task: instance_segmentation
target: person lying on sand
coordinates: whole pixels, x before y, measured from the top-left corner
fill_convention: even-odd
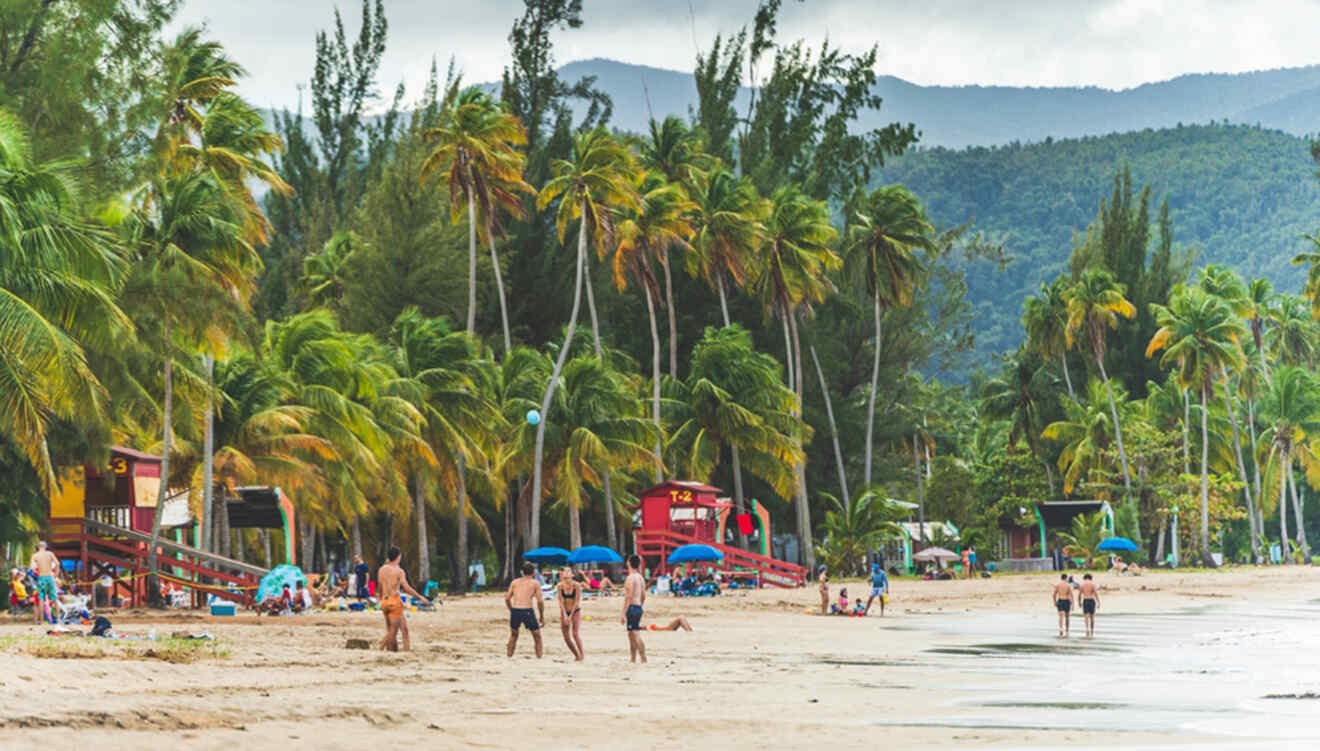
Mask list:
[[[680,630],[689,631],[693,630],[689,622],[685,617],[680,616],[670,621],[666,626],[659,626],[653,623],[648,625],[648,629],[652,631],[676,631]]]

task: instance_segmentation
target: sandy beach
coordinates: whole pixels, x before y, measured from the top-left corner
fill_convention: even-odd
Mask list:
[[[174,663],[143,654],[149,642],[91,644],[103,657],[70,658],[44,646],[66,644],[74,637],[47,637],[30,621],[6,618],[0,628],[0,688],[8,699],[0,724],[0,746],[104,749],[361,748],[372,743],[489,748],[716,748],[800,748],[870,743],[901,749],[928,742],[1000,747],[1165,747],[1215,743],[1224,748],[1288,747],[1269,740],[1278,723],[1198,727],[1192,704],[1150,713],[1172,691],[1199,692],[1237,707],[1259,698],[1259,687],[1203,669],[1170,689],[1142,698],[1144,680],[1126,679],[1112,689],[1086,683],[1104,669],[1156,672],[1163,647],[1174,666],[1252,635],[1215,614],[1245,607],[1296,613],[1320,591],[1320,569],[1291,567],[1200,572],[1152,572],[1138,578],[1098,574],[1103,598],[1096,639],[1084,640],[1079,617],[1070,640],[1057,639],[1048,600],[1052,574],[1002,576],[987,580],[940,582],[897,580],[886,617],[844,618],[806,614],[818,601],[814,589],[768,590],[710,598],[649,598],[646,623],[687,615],[695,632],[645,632],[650,664],[630,665],[617,596],[586,600],[583,633],[588,660],[575,665],[561,638],[555,607],[547,603],[546,658],[537,662],[525,633],[515,659],[506,659],[507,619],[500,592],[448,599],[434,612],[410,614],[414,651],[408,655],[345,649],[348,638],[378,639],[383,628],[379,613],[319,613],[285,618],[215,618],[189,613],[122,612],[109,614],[120,633],[206,631],[218,637],[213,647],[193,662]],[[1298,655],[1307,667],[1287,690],[1301,695],[1320,686],[1314,653]],[[1070,694],[1067,703],[1018,697],[1043,685],[1049,695]],[[1289,726],[1286,742],[1301,742],[1308,732],[1305,715]],[[862,582],[844,582],[851,596],[866,595]],[[1226,655],[1256,653],[1235,642]],[[1288,703],[1293,706],[1314,714],[1312,700]],[[1133,701],[1103,701],[1109,691]],[[1280,616],[1304,626],[1310,617]],[[1206,716],[1227,723],[1221,711]]]

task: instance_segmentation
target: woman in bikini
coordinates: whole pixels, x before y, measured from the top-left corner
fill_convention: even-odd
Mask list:
[[[560,570],[560,581],[555,590],[561,613],[561,628],[565,642],[577,661],[584,660],[584,652],[580,632],[582,617],[581,605],[582,595],[582,585],[573,578],[570,568],[566,567]]]

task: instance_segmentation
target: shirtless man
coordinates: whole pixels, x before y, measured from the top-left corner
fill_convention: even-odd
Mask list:
[[[1094,633],[1095,614],[1099,601],[1098,589],[1089,572],[1084,577],[1079,590],[1087,637],[1092,637]]]
[[[1059,637],[1064,637],[1068,635],[1070,627],[1070,612],[1073,602],[1073,591],[1066,574],[1061,574],[1060,580],[1053,586],[1051,597],[1058,614]]]
[[[410,651],[410,642],[404,619],[404,607],[400,594],[401,590],[424,603],[428,603],[427,599],[418,593],[407,583],[406,574],[400,566],[401,551],[396,547],[392,547],[387,553],[387,562],[378,569],[378,580],[381,610],[386,620],[386,634],[381,643],[381,648],[394,652],[399,651],[398,634],[402,629],[403,641],[403,651]]]
[[[639,656],[642,663],[647,663],[644,645],[641,636],[643,609],[646,593],[645,580],[640,572],[641,558],[634,553],[627,558],[629,571],[624,587],[624,607],[619,621],[626,625],[630,651],[630,662],[636,662]]]
[[[57,598],[55,575],[61,566],[57,557],[47,549],[47,542],[39,541],[37,545],[37,551],[32,557],[30,567],[37,573],[37,605],[34,609],[35,623],[40,624],[51,620],[51,603]]]
[[[505,596],[505,602],[510,614],[510,635],[507,645],[507,657],[513,658],[519,634],[520,626],[524,626],[531,632],[534,642],[536,656],[539,660],[543,655],[543,643],[540,628],[545,624],[544,603],[540,582],[535,573],[535,566],[529,562],[524,562],[521,569],[523,576],[512,581]]]

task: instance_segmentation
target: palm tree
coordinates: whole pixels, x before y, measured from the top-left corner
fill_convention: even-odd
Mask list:
[[[526,133],[516,117],[506,111],[483,89],[474,85],[447,99],[440,126],[426,131],[423,138],[438,144],[421,166],[422,180],[443,169],[447,174],[453,224],[459,223],[461,198],[466,198],[469,228],[469,294],[466,331],[475,335],[476,287],[476,236],[479,214],[483,219],[497,286],[506,354],[511,348],[508,317],[499,264],[494,247],[494,228],[498,211],[503,210],[516,215],[522,212],[519,192],[535,192],[522,178],[526,157],[516,148],[526,143]]]
[[[1262,371],[1267,382],[1269,378],[1269,368],[1266,360],[1263,336],[1265,323],[1271,318],[1276,299],[1270,281],[1265,278],[1255,278],[1248,286],[1243,307],[1257,352]]]
[[[875,331],[872,371],[868,400],[864,463],[864,487],[871,487],[872,473],[875,401],[878,389],[882,336],[882,309],[910,305],[923,267],[914,250],[934,251],[933,228],[917,198],[902,185],[891,185],[873,191],[854,215],[848,236],[850,261],[862,269],[867,289],[873,300]]]
[[[660,173],[648,172],[641,175],[638,190],[642,200],[642,209],[625,215],[616,229],[620,241],[614,256],[614,278],[617,289],[622,292],[626,289],[628,277],[633,277],[642,289],[646,301],[652,339],[652,416],[658,431],[655,453],[654,480],[659,483],[663,476],[662,434],[660,388],[660,343],[654,301],[659,292],[658,285],[651,268],[652,257],[667,266],[668,251],[672,247],[690,251],[691,247],[688,242],[693,230],[689,217],[692,206],[677,185],[667,182]]]
[[[566,358],[570,350],[580,307],[589,234],[602,253],[612,233],[611,212],[619,208],[635,207],[638,199],[627,177],[631,155],[601,127],[576,135],[570,159],[552,161],[553,176],[537,196],[537,209],[543,212],[555,199],[560,199],[556,219],[559,241],[563,243],[569,225],[576,220],[578,224],[578,242],[573,306],[565,338],[541,402],[541,419],[537,425],[532,494],[531,547],[539,546],[540,515],[545,427],[551,403]],[[601,357],[598,328],[593,320],[597,358]]]
[[[1058,357],[1069,396],[1073,401],[1077,398],[1071,380],[1067,362],[1068,343],[1067,326],[1067,304],[1064,297],[1068,284],[1065,277],[1059,277],[1049,284],[1041,283],[1039,296],[1028,296],[1025,301],[1022,321],[1030,346],[1044,357]]]
[[[1004,420],[1008,422],[1007,452],[1011,453],[1016,450],[1019,440],[1024,440],[1030,453],[1044,465],[1052,492],[1054,484],[1054,475],[1049,463],[1044,458],[1039,441],[1041,430],[1041,404],[1047,392],[1042,382],[1043,368],[1034,367],[1039,362],[1024,348],[1005,360],[1000,374],[986,381],[981,390],[981,410],[985,416],[995,420]]]
[[[904,510],[873,490],[866,490],[849,506],[826,493],[821,494],[834,508],[826,511],[823,526],[824,536],[818,552],[835,576],[850,576],[863,573],[869,552],[883,547],[886,541],[902,537],[903,531],[897,522],[904,517]]]
[[[1096,559],[1104,557],[1103,553],[1099,550],[1099,546],[1108,536],[1104,527],[1106,518],[1102,511],[1091,514],[1081,514],[1071,520],[1069,533],[1059,533],[1059,539],[1063,544],[1063,551],[1067,556],[1085,558],[1085,566],[1091,566]]]
[[[133,342],[133,325],[113,299],[125,272],[125,262],[111,236],[77,217],[74,191],[78,182],[71,163],[35,163],[27,134],[17,118],[0,109],[0,203],[5,220],[0,227],[0,351],[0,436],[10,439],[30,463],[47,494],[55,490],[55,475],[47,449],[47,436],[53,418],[77,418],[82,425],[100,423],[106,399],[103,386],[87,364],[86,346]]]
[[[352,231],[341,231],[335,233],[323,246],[321,251],[307,256],[303,261],[303,272],[300,283],[314,306],[323,306],[339,312],[350,263],[361,246],[362,240]]]
[[[1266,345],[1280,365],[1295,365],[1303,367],[1315,367],[1317,357],[1317,329],[1312,315],[1307,311],[1305,302],[1297,296],[1284,295],[1277,298],[1278,306],[1271,312],[1270,319],[1272,325],[1266,337]]]
[[[726,169],[716,169],[709,173],[693,173],[687,184],[688,194],[697,206],[694,218],[696,236],[693,245],[695,252],[687,256],[689,273],[700,276],[718,293],[724,325],[731,326],[727,298],[727,283],[742,287],[755,276],[755,255],[763,240],[764,230],[761,220],[768,212],[768,204],[760,198],[749,180],[736,178]]]
[[[786,186],[775,193],[765,226],[766,238],[762,253],[760,275],[756,283],[766,309],[779,317],[784,329],[787,348],[786,364],[789,387],[794,389],[797,397],[796,414],[801,415],[804,387],[801,346],[797,318],[799,309],[810,311],[811,306],[822,301],[834,289],[827,273],[840,267],[843,261],[829,248],[838,235],[829,222],[828,210],[824,202],[813,201],[794,186]],[[798,478],[797,518],[808,568],[814,568],[814,546],[810,545],[811,537],[810,513],[804,467],[800,464],[794,468]]]
[[[1213,566],[1209,548],[1208,465],[1209,444],[1207,422],[1207,403],[1213,394],[1215,385],[1228,370],[1241,368],[1245,363],[1240,342],[1246,334],[1246,329],[1223,300],[1195,286],[1175,291],[1170,307],[1158,305],[1153,306],[1159,328],[1148,345],[1147,358],[1160,350],[1165,349],[1160,361],[1162,367],[1176,366],[1177,381],[1181,387],[1198,390],[1202,409],[1201,506],[1200,542],[1205,565]]]
[[[1042,438],[1060,442],[1062,446],[1057,465],[1063,475],[1063,489],[1065,494],[1071,494],[1076,486],[1091,472],[1103,467],[1104,453],[1113,440],[1112,429],[1113,423],[1107,413],[1108,397],[1103,385],[1100,381],[1093,379],[1087,383],[1084,400],[1064,402],[1065,419],[1048,424],[1042,433]],[[1127,408],[1126,395],[1120,383],[1118,387],[1119,402]]]
[[[1278,476],[1280,493],[1278,497],[1283,560],[1290,559],[1286,507],[1289,486],[1293,489],[1293,507],[1299,543],[1305,559],[1310,561],[1310,553],[1304,526],[1301,505],[1297,495],[1293,467],[1294,462],[1301,461],[1308,476],[1314,476],[1317,466],[1316,457],[1309,443],[1320,435],[1320,386],[1309,372],[1296,366],[1285,365],[1279,368],[1262,398],[1261,408],[1267,427],[1260,439],[1268,448],[1267,477]]]
[[[1308,269],[1308,274],[1303,293],[1310,303],[1313,318],[1320,318],[1320,231],[1314,235],[1305,237],[1313,246],[1311,251],[1299,254],[1292,259],[1293,265],[1306,265]]]
[[[710,478],[720,463],[724,447],[730,448],[734,489],[734,508],[741,514],[745,508],[743,467],[785,500],[792,496],[796,478],[789,468],[804,460],[801,445],[793,436],[811,430],[795,415],[796,396],[783,385],[778,362],[753,348],[750,334],[739,325],[716,329],[710,326],[693,349],[687,381],[668,383],[667,400],[677,408],[668,444],[673,466],[681,468],[687,477]]]
[[[1063,294],[1067,313],[1066,330],[1066,344],[1070,349],[1084,339],[1096,361],[1108,395],[1126,494],[1131,496],[1131,481],[1118,412],[1111,385],[1104,366],[1104,357],[1106,349],[1106,329],[1116,329],[1119,317],[1132,318],[1137,311],[1124,295],[1124,288],[1107,270],[1091,268],[1084,271],[1078,281]]]

